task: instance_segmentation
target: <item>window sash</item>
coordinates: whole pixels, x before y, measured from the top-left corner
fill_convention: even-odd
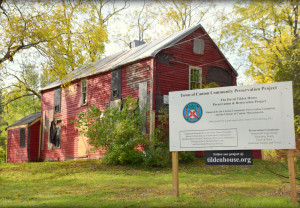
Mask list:
[[[190,67],[189,80],[189,86],[190,90],[197,89],[201,89],[202,87],[202,68],[192,67]]]
[[[87,103],[87,89],[88,91],[87,86],[87,80],[85,79],[86,80],[82,80],[81,83],[81,103],[82,105],[86,105]]]

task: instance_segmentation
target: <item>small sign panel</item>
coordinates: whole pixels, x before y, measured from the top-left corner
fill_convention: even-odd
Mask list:
[[[165,104],[169,104],[169,96],[167,95],[163,95],[163,103]]]
[[[250,150],[229,150],[225,151],[206,151],[205,154],[206,165],[253,165],[253,160],[252,151]]]
[[[264,149],[296,149],[295,141],[293,102],[292,82],[279,82],[281,83],[262,84],[247,86],[237,86],[183,91],[169,92],[170,134],[170,151],[192,151],[215,150],[241,150]]]

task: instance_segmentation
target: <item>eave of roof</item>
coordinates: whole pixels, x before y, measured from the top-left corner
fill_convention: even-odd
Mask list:
[[[41,117],[41,112],[35,112],[37,113],[33,113],[25,117],[13,124],[9,126],[8,125],[8,129],[12,129],[12,127],[22,126],[26,126],[31,124],[37,120],[37,119]]]
[[[203,29],[207,35],[207,33],[200,24],[194,26],[178,32],[168,36],[146,44],[141,45],[137,47],[111,55],[102,59],[81,67],[79,67],[72,72],[71,73],[71,81],[79,80],[90,76],[102,73],[111,71],[120,67],[151,57],[155,57],[158,53],[164,49],[172,46],[199,28]],[[50,89],[60,86],[64,82],[60,81],[56,81],[41,89],[40,91],[44,91]],[[225,57],[221,51],[220,51],[223,56],[236,75],[238,75],[236,71],[228,61]]]

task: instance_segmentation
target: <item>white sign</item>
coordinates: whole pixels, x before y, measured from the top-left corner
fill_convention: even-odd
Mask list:
[[[295,149],[295,137],[294,124],[293,103],[292,82],[279,82],[281,83],[262,84],[247,86],[238,86],[171,92],[169,94],[170,134],[170,151],[190,151],[213,150],[221,150],[286,149]]]

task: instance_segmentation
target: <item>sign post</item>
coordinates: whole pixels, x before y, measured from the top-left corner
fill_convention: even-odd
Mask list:
[[[178,152],[172,152],[172,165],[173,181],[173,196],[175,197],[179,197],[179,186],[178,169]]]
[[[292,202],[296,204],[297,202],[297,191],[296,186],[295,173],[294,160],[294,156],[295,150],[291,149],[289,150],[288,151],[288,163],[289,175],[291,198]]]
[[[260,84],[249,86],[237,86],[194,90],[171,92],[169,94],[170,153],[172,151],[173,177],[173,184],[174,196],[179,196],[178,183],[178,151],[207,151],[230,150],[278,149],[285,149],[289,150],[289,171],[291,187],[291,193],[292,201],[296,203],[297,199],[293,155],[296,148],[294,122],[293,101],[292,82],[279,82],[277,83]],[[217,152],[209,158],[210,162],[235,162],[240,165],[243,162],[250,162],[249,157],[240,157],[228,158],[226,157],[218,158]],[[228,156],[232,153],[228,152]]]

